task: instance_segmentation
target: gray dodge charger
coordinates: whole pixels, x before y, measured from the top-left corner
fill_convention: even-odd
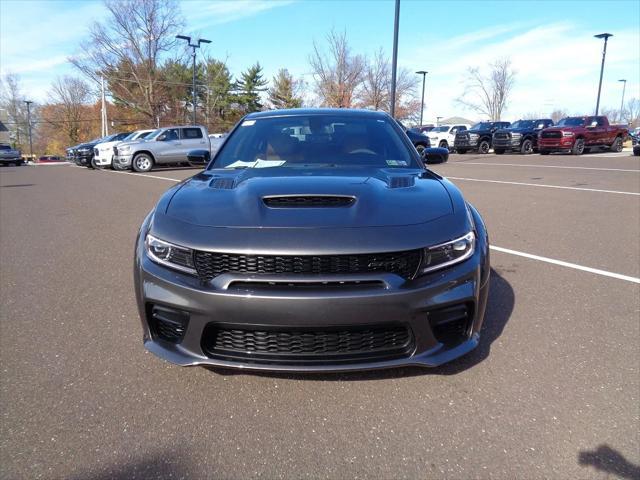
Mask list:
[[[210,161],[206,151],[192,152],[191,160],[206,162],[205,170],[168,190],[142,224],[135,247],[134,280],[146,349],[177,365],[204,365],[262,370],[325,371],[372,369],[412,365],[432,367],[462,356],[477,346],[487,300],[490,269],[487,232],[481,216],[465,199],[457,187],[424,166],[438,156],[438,150],[419,154],[398,124],[384,112],[324,109],[296,109],[254,113],[242,118]]]

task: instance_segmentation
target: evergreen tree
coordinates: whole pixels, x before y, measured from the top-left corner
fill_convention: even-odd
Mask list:
[[[263,78],[262,69],[258,61],[256,64],[250,67],[244,72],[242,72],[240,79],[236,83],[237,101],[241,108],[247,113],[262,110],[263,106],[261,103],[260,92],[266,91],[265,85],[269,82]]]
[[[300,95],[301,81],[296,81],[288,71],[289,70],[283,68],[279,70],[277,74],[273,79],[271,88],[268,90],[269,94],[269,101],[273,109],[298,108],[302,106],[302,98]]]

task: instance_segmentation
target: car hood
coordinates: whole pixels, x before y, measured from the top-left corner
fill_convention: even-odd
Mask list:
[[[453,213],[452,201],[448,191],[436,175],[416,169],[331,169],[290,168],[279,168],[231,170],[210,170],[197,175],[183,184],[175,193],[166,207],[166,215],[190,224],[217,227],[302,228],[320,228],[393,226],[425,223]],[[320,206],[308,207],[297,204],[293,206],[266,206],[265,197],[273,197],[314,196],[353,197],[353,202],[345,206]]]
[[[554,127],[549,127],[544,130],[548,131],[573,131],[582,130],[586,127],[584,126],[552,126]]]
[[[100,150],[110,149],[114,146],[119,144],[123,142],[119,141],[108,141],[110,142],[105,142],[96,144],[94,148],[98,148]]]

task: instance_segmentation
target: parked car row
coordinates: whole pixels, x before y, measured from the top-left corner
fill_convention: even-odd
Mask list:
[[[577,156],[595,149],[605,149],[615,152],[622,151],[624,142],[630,134],[625,126],[610,125],[606,116],[584,116],[582,117],[568,117],[560,120],[556,126],[551,119],[519,120],[513,123],[507,122],[481,122],[470,128],[466,125],[455,125],[437,127],[429,132],[428,136],[441,147],[452,148],[458,153],[476,152],[486,154],[492,149],[496,155],[508,152],[518,152],[524,154],[538,152],[543,155],[553,152],[569,152]]]
[[[132,169],[138,172],[147,172],[157,165],[179,165],[188,163],[187,154],[190,150],[201,149],[214,153],[224,141],[226,134],[215,134],[209,135],[205,127],[197,126],[171,126],[155,129],[150,129],[118,133],[84,143],[67,149],[67,159],[79,166],[85,166],[89,168],[112,168],[116,170],[123,170]]]

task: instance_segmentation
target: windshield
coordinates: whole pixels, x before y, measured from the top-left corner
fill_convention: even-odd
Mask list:
[[[448,132],[451,127],[449,126],[439,126],[441,127],[436,127],[431,130],[431,132]]]
[[[492,128],[492,123],[490,122],[482,122],[478,123],[472,127],[472,130],[488,130]]]
[[[0,150],[11,150],[11,147],[8,145],[6,145],[0,144]]]
[[[535,121],[533,120],[519,120],[511,124],[510,128],[515,129],[527,129],[531,128],[531,129],[535,127]]]
[[[584,117],[568,117],[563,119],[558,122],[557,126],[583,126],[586,122],[586,118]]]
[[[152,139],[160,135],[164,130],[162,129],[156,129],[148,134],[145,138],[148,139]]]
[[[336,115],[311,115],[304,115],[251,119],[244,120],[229,138],[216,158],[212,168],[320,167],[364,166],[382,168],[420,168],[416,161],[389,119],[370,116]]]

